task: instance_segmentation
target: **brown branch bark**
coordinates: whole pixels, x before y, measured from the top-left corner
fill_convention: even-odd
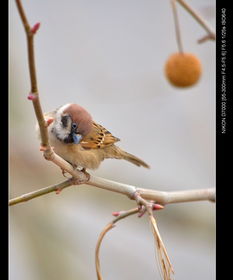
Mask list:
[[[31,27],[27,19],[21,0],[16,0],[16,3],[23,26],[25,30],[27,42],[28,60],[29,69],[31,86],[31,93],[36,98],[32,99],[34,109],[38,122],[40,130],[42,145],[43,146],[47,147],[48,150],[52,149],[51,148],[49,144],[49,141],[47,129],[47,124],[44,118],[42,110],[40,103],[38,89],[36,71],[35,59],[34,48],[34,37],[35,33],[33,32]]]
[[[37,81],[36,69],[34,47],[34,36],[36,32],[39,27],[38,22],[35,26],[31,27],[26,16],[21,0],[16,0],[16,3],[19,13],[26,35],[27,42],[28,60],[30,77],[31,87],[31,95],[34,97],[29,99],[33,102],[34,111],[38,122],[41,138],[41,145],[44,149],[44,156],[46,159],[51,161],[77,179],[80,179],[80,181],[87,181],[88,177],[84,173],[74,170],[72,166],[67,162],[56,154],[51,147],[49,143],[49,139],[47,127],[47,122],[45,121],[40,101],[38,88]],[[36,30],[35,28],[37,24]]]

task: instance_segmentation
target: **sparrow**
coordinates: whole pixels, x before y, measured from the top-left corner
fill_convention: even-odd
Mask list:
[[[149,169],[149,165],[137,157],[123,150],[114,144],[121,140],[113,135],[109,131],[99,124],[94,121],[88,111],[77,104],[67,104],[58,108],[54,111],[45,114],[44,117],[48,124],[48,130],[50,143],[56,153],[68,162],[75,168],[81,168],[85,171],[87,169],[97,169],[103,160],[108,158],[123,159],[128,161],[138,166],[142,166]]]

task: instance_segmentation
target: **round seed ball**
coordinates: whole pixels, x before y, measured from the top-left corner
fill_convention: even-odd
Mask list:
[[[167,61],[165,67],[165,73],[167,78],[171,84],[177,87],[188,87],[194,85],[198,81],[200,77],[202,72],[202,68],[200,60],[194,55],[190,53],[175,53],[170,56]]]

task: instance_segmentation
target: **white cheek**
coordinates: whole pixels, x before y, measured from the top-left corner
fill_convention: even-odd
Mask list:
[[[59,138],[63,139],[67,137],[70,133],[70,130],[68,128],[64,128],[61,123],[62,122],[58,121],[54,123],[53,128],[51,128],[51,130],[53,129],[54,131],[55,132],[51,134],[57,135],[56,134],[60,137]]]

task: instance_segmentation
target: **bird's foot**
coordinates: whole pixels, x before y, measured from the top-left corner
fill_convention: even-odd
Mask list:
[[[73,184],[75,185],[79,185],[87,183],[90,179],[91,175],[87,172],[85,168],[80,169],[76,168],[77,170],[78,171],[84,174],[80,174],[80,175],[78,178],[74,178],[73,176]]]
[[[84,173],[87,179],[88,182],[90,179],[90,175],[86,170],[86,168],[84,168],[80,171]]]
[[[65,178],[69,178],[71,177],[64,175],[69,172],[65,171],[62,167],[61,169],[62,170],[62,174]]]

